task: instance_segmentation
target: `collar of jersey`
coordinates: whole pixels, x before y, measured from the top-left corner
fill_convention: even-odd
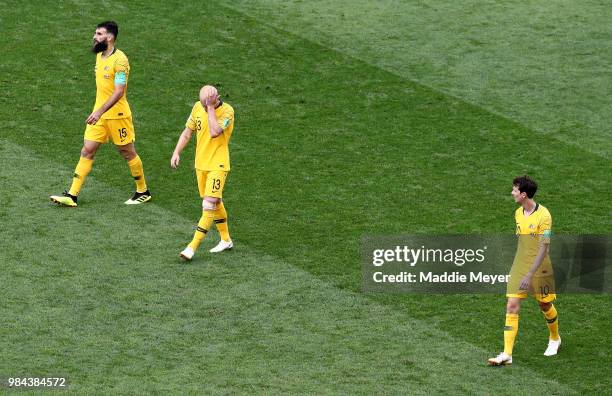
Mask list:
[[[103,58],[103,53],[100,54],[100,57],[103,59],[107,59],[111,57],[113,55],[114,55],[117,50],[117,48],[115,47],[113,47],[113,51],[105,58]]]
[[[529,216],[536,212],[539,208],[539,203],[536,203],[536,206],[533,212],[531,212],[531,214]],[[525,210],[523,207],[523,215],[525,214]]]

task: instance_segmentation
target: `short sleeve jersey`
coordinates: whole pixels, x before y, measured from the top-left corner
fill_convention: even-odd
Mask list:
[[[233,132],[234,122],[234,109],[227,103],[223,102],[220,106],[215,109],[216,120],[223,131],[218,137],[211,137],[208,119],[208,115],[202,104],[198,101],[194,105],[185,126],[195,132],[197,141],[195,160],[195,168],[199,170],[206,171],[219,170],[226,171],[230,171],[229,142]]]
[[[116,80],[126,85],[126,89],[124,95],[108,110],[102,115],[101,119],[118,119],[131,117],[132,113],[126,97],[127,93],[127,82],[129,76],[130,66],[126,55],[121,50],[115,49],[111,55],[105,58],[102,57],[102,53],[97,53],[95,69],[96,87],[96,101],[94,106],[94,110],[100,108],[110,97],[114,90]]]
[[[542,205],[536,203],[536,208],[529,216],[525,216],[523,207],[519,207],[515,212],[516,232],[518,239],[517,253],[513,265],[521,269],[525,273],[529,270],[535,259],[542,243],[550,244],[552,225],[552,220],[550,212]],[[534,276],[549,276],[552,272],[552,264],[548,253]]]

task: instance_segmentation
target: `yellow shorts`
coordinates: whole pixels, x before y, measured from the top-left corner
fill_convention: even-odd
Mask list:
[[[520,290],[520,282],[523,276],[513,276],[511,275],[508,284],[506,297],[510,298],[513,297],[522,299],[527,298],[528,294],[533,295],[536,300],[540,302],[551,302],[555,300],[556,296],[554,284],[554,276],[549,276],[533,277],[530,286],[530,290]]]
[[[117,119],[99,119],[96,124],[92,125],[88,124],[85,131],[84,139],[102,143],[107,143],[110,137],[115,145],[121,146],[131,143],[135,141],[135,135],[132,117]]]
[[[196,173],[199,192],[202,199],[206,196],[218,198],[222,198],[222,194],[228,173],[227,171],[203,171],[196,168]]]

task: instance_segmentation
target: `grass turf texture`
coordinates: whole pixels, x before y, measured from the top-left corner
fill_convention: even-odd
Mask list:
[[[501,348],[503,296],[398,296],[360,295],[359,239],[365,233],[430,233],[507,232],[513,228],[509,181],[515,174],[530,173],[542,184],[538,199],[552,211],[557,233],[609,233],[610,162],[590,146],[578,147],[522,117],[515,121],[502,100],[490,112],[477,105],[466,82],[449,75],[444,83],[459,86],[448,95],[415,82],[428,73],[425,62],[419,77],[396,72],[375,62],[364,62],[370,55],[359,42],[336,47],[307,33],[307,14],[289,14],[292,33],[273,27],[275,15],[264,1],[258,9],[139,3],[123,6],[98,6],[96,14],[84,3],[32,5],[3,1],[2,24],[7,33],[0,39],[3,51],[2,144],[4,190],[2,254],[3,312],[1,374],[69,374],[75,392],[109,391],[136,393],[154,390],[227,392],[284,391],[360,393],[445,391],[489,393],[505,389],[567,393],[608,389],[610,384],[603,361],[609,353],[606,326],[609,296],[563,296],[558,304],[565,349],[555,359],[542,359],[547,330],[532,301],[524,305],[515,355],[517,364],[510,371],[483,368],[484,360]],[[100,152],[75,212],[47,206],[45,197],[66,187],[78,157],[84,122],[94,100],[93,58],[87,51],[95,24],[106,17],[119,21],[119,47],[128,54],[132,68],[128,96],[135,115],[137,144],[156,203],[136,210],[120,206],[134,188],[126,165],[109,145]],[[189,268],[177,264],[176,255],[189,239],[200,212],[194,176],[190,167],[193,145],[184,153],[181,170],[168,169],[170,153],[203,82],[214,82],[237,111],[237,124],[232,145],[233,169],[225,192],[232,235],[239,244],[234,253],[213,258],[201,255]],[[579,99],[598,108],[603,100],[582,89]],[[609,132],[593,120],[584,123],[603,141]],[[396,63],[395,55],[381,51],[381,62]],[[552,10],[559,19],[572,10]],[[533,95],[555,95],[544,88]],[[529,106],[506,98],[516,108]],[[441,45],[453,34],[432,41]]]

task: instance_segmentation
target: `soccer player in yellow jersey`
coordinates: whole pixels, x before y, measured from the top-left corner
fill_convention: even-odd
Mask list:
[[[521,205],[515,212],[516,232],[518,239],[517,250],[511,270],[507,290],[506,320],[504,330],[504,351],[494,358],[489,359],[488,363],[495,366],[512,364],[512,352],[518,328],[521,299],[526,298],[528,293],[532,294],[538,302],[548,325],[549,333],[549,343],[544,355],[549,356],[556,355],[561,343],[559,333],[557,312],[552,302],[556,299],[553,270],[549,254],[549,248],[551,236],[552,220],[550,213],[545,207],[535,202],[533,198],[537,190],[537,184],[527,176],[514,178],[512,193],[514,200]]]
[[[200,100],[194,104],[190,115],[176,145],[170,164],[172,168],[178,167],[180,160],[180,154],[191,138],[194,131],[196,132],[196,140],[195,167],[199,192],[202,199],[202,206],[203,212],[196,229],[193,239],[185,249],[180,253],[180,257],[185,260],[191,260],[202,241],[214,222],[222,240],[209,252],[216,253],[233,248],[233,243],[229,234],[227,219],[227,213],[222,199],[222,195],[227,175],[230,170],[229,149],[229,144],[234,125],[234,110],[229,104],[220,100],[217,89],[207,85],[200,90]]]
[[[84,140],[80,159],[75,170],[71,187],[60,196],[51,196],[51,201],[63,206],[76,207],[78,195],[85,180],[92,168],[95,153],[101,145],[111,139],[127,162],[131,173],[135,180],[136,191],[132,198],[128,199],[124,204],[139,204],[151,200],[151,195],[148,190],[145,179],[142,162],[134,147],[135,136],[131,111],[126,96],[130,68],[128,60],[125,54],[114,46],[118,33],[118,25],[111,20],[98,24],[93,37],[92,52],[96,53],[95,75],[97,92],[93,111],[86,120],[87,124],[84,135]]]

